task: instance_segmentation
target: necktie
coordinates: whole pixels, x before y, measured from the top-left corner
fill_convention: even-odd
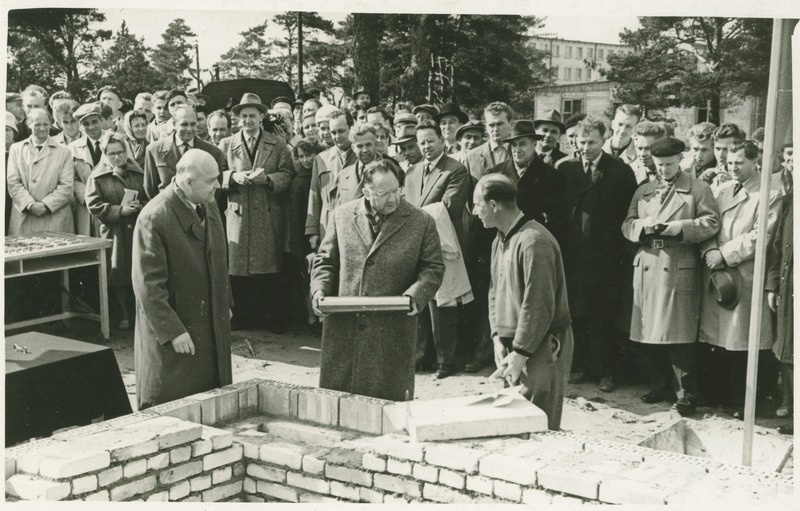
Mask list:
[[[592,178],[593,183],[597,183],[601,179],[602,173],[595,168],[592,162],[588,161],[590,162],[586,162],[586,173],[591,175],[591,180]]]
[[[88,145],[93,164],[95,166],[99,163],[101,155],[99,147],[99,141],[88,140]]]
[[[737,182],[734,187],[734,196],[736,196],[742,188],[742,184]]]
[[[195,206],[195,210],[197,214],[201,221],[205,221],[206,215],[205,206],[201,204],[199,204]]]
[[[252,152],[254,148],[254,139],[251,135],[251,137],[248,137],[248,146]]]
[[[180,151],[181,155],[183,155],[188,151],[189,147],[188,143],[182,143],[180,147]]]

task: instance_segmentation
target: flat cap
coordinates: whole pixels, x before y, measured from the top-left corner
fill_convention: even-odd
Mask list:
[[[669,137],[660,139],[653,143],[650,149],[651,151],[651,155],[655,157],[668,157],[682,154],[686,147],[684,142],[679,139],[672,137]]]
[[[411,124],[416,125],[418,121],[417,120],[416,116],[410,113],[400,113],[394,117],[394,124]]]
[[[22,101],[22,98],[20,94],[11,92],[9,94],[7,91],[6,96],[6,103],[9,103],[17,101]]]
[[[85,118],[89,116],[94,115],[101,116],[101,107],[99,103],[89,103],[81,105],[77,108],[73,114],[73,116],[77,121],[81,122]]]
[[[187,103],[188,102],[188,98],[187,94],[183,91],[175,89],[169,91],[167,98],[166,103],[169,104],[171,100],[175,98],[175,97],[182,96],[187,99]]]
[[[485,132],[485,127],[482,121],[473,120],[466,123],[459,127],[456,132],[455,138],[458,142],[467,131],[474,130],[479,131],[482,136]]]

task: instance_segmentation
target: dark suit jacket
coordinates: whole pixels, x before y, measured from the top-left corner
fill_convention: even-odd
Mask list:
[[[463,249],[466,229],[469,223],[469,212],[466,208],[471,189],[471,181],[467,169],[458,161],[444,154],[431,172],[423,188],[422,183],[426,159],[407,169],[405,177],[405,195],[408,202],[417,207],[421,207],[438,202],[443,202],[447,210]]]
[[[556,147],[551,151],[550,155],[551,161],[547,163],[555,168],[556,163],[569,155],[561,151]],[[540,157],[543,161],[545,159]]]
[[[175,144],[174,135],[160,139],[148,145],[146,150],[144,187],[148,198],[152,199],[168,185],[176,173],[176,166],[180,158],[179,148]],[[195,137],[194,142],[194,148],[203,150],[212,155],[218,164],[220,175],[219,179],[221,184],[225,162],[223,152],[214,145]]]
[[[630,167],[616,157],[603,153],[598,164],[598,170],[602,171],[602,177],[597,184],[586,173],[581,159],[563,161],[557,170],[564,175],[567,201],[567,217],[562,254],[564,258],[569,291],[570,307],[574,317],[594,316],[614,320],[619,313],[620,295],[632,269],[621,228],[633,195],[637,187],[635,176]]]
[[[517,184],[517,205],[526,216],[533,218],[546,227],[561,245],[567,216],[566,190],[563,175],[553,167],[544,162],[536,155],[523,175],[519,177],[512,159],[489,169],[487,173],[501,173]]]

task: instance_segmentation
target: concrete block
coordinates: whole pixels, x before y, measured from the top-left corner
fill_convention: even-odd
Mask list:
[[[199,401],[189,398],[181,399],[161,404],[147,409],[147,412],[155,413],[160,416],[167,416],[190,422],[197,423],[201,423],[201,409]]]
[[[486,477],[512,482],[523,485],[529,485],[531,486],[536,484],[536,471],[544,466],[544,462],[523,458],[500,454],[490,454],[479,461],[479,470],[480,474]]]
[[[312,492],[305,492],[299,494],[299,503],[332,503],[339,501],[335,498],[317,494]]]
[[[189,478],[198,474],[203,471],[203,462],[200,460],[195,460],[173,467],[158,474],[159,484],[170,485],[181,480]]]
[[[297,402],[299,386],[275,381],[268,380],[258,384],[258,411],[264,413],[271,415],[289,417],[297,415]]]
[[[299,391],[298,400],[298,413],[297,417],[302,420],[333,426],[338,425],[339,417],[339,398],[350,394],[323,389],[307,389]]]
[[[86,501],[101,501],[106,502],[110,501],[110,496],[108,490],[103,490],[96,492],[86,496],[83,500]]]
[[[208,426],[202,426],[201,439],[206,440],[210,440],[212,444],[212,449],[216,451],[224,449],[231,446],[233,441],[233,432]]]
[[[210,488],[212,483],[212,478],[210,474],[202,474],[189,480],[190,488],[190,492],[198,492]]]
[[[256,481],[249,477],[245,477],[243,481],[243,490],[245,493],[252,494],[257,491],[256,486]]]
[[[185,497],[190,494],[190,485],[189,481],[181,481],[169,489],[169,501],[176,501]]]
[[[156,479],[154,475],[150,475],[140,479],[133,481],[111,488],[109,494],[110,501],[120,501],[127,500],[135,496],[152,491],[156,488]]]
[[[549,506],[552,502],[552,494],[540,489],[524,488],[522,492],[522,503],[526,505],[533,506],[545,505]]]
[[[147,459],[147,470],[159,470],[165,468],[169,465],[169,452],[163,452],[151,457]]]
[[[410,476],[412,473],[412,463],[407,461],[402,461],[391,458],[387,459],[386,471],[389,473],[406,476]]]
[[[350,394],[339,399],[339,426],[341,427],[376,435],[382,435],[383,411],[384,406],[393,404],[395,402],[358,395]]]
[[[299,499],[298,491],[293,488],[279,484],[265,481],[257,481],[257,492],[280,500],[281,501],[298,503]]]
[[[382,410],[382,434],[400,433],[407,430],[407,415],[405,403],[392,403],[384,406]]]
[[[425,461],[429,464],[435,465],[472,474],[478,473],[478,461],[488,453],[479,450],[450,444],[429,445],[425,451]]]
[[[301,473],[293,472],[287,472],[287,485],[303,489],[322,494],[328,494],[330,491],[330,484],[328,480],[308,476]]]
[[[359,501],[361,502],[377,504],[383,503],[383,493],[379,491],[367,488],[359,488]]]
[[[495,480],[493,486],[494,492],[494,496],[500,498],[518,503],[521,501],[522,493],[522,489],[520,485],[499,480]]]
[[[146,410],[141,412],[136,412],[104,421],[80,427],[63,430],[55,433],[52,438],[59,441],[66,441],[84,438],[93,434],[118,429],[125,426],[153,418],[156,415]],[[40,443],[49,439],[43,439],[34,442]]]
[[[470,491],[490,496],[493,496],[493,480],[479,475],[468,475],[466,478],[466,489]]]
[[[167,449],[196,440],[200,437],[201,425],[166,416],[161,416],[127,425],[121,428],[116,434],[123,439],[126,435],[135,436],[140,436],[148,439],[157,437],[159,442],[159,450]]]
[[[27,474],[15,474],[6,481],[6,494],[23,500],[38,500],[57,501],[62,500],[69,496],[71,490],[69,482],[50,481],[37,478]]]
[[[325,468],[325,478],[368,487],[372,486],[373,473],[328,463]]]
[[[260,446],[259,455],[259,460],[277,465],[284,466],[296,470],[300,470],[302,466],[302,458],[306,451],[303,447],[297,445],[281,442],[266,443]]]
[[[362,466],[366,469],[375,472],[385,472],[387,468],[387,460],[383,457],[377,456],[371,453],[365,453],[362,458]]]
[[[462,504],[472,504],[473,500],[469,495],[459,492],[449,487],[428,483],[424,483],[422,496],[425,500],[449,504],[457,503]]]
[[[220,467],[224,465],[231,464],[242,459],[243,453],[243,449],[241,445],[235,445],[223,451],[214,452],[203,457],[203,470],[206,471]]]
[[[239,480],[211,488],[202,492],[201,500],[204,502],[216,502],[233,497],[241,493],[243,489],[243,481]]]
[[[359,487],[349,485],[336,481],[331,481],[330,490],[331,495],[353,502],[358,502],[360,499]]]
[[[369,439],[365,439],[362,443],[374,453],[399,459],[421,462],[423,461],[424,453],[423,445],[416,442],[412,442],[410,437],[393,434]]]
[[[94,474],[77,478],[72,480],[72,489],[71,494],[74,496],[90,492],[96,491],[98,487],[98,482],[97,475]]]
[[[301,443],[310,445],[331,446],[342,441],[345,438],[343,432],[311,425],[294,422],[284,421],[271,421],[266,423],[267,432],[272,436],[294,443]]]
[[[147,459],[138,459],[140,460],[133,461],[123,466],[123,477],[127,479],[131,479],[139,476],[144,474],[147,469]]]
[[[541,468],[537,472],[538,480],[537,478],[538,486],[558,492],[562,492],[570,495],[582,497],[593,500],[597,500],[600,481],[603,479],[603,475],[586,469],[576,467],[564,466],[555,463],[554,465]]]
[[[412,471],[412,476],[416,479],[421,480],[427,482],[436,483],[438,480],[438,475],[439,469],[435,467],[419,463],[414,463]]]
[[[325,466],[325,460],[313,455],[304,455],[302,459],[302,470],[307,473],[317,475],[322,474],[324,470]]]
[[[381,474],[375,474],[373,484],[375,488],[408,496],[414,498],[422,497],[421,489],[423,483],[417,481],[396,476]]]
[[[212,472],[212,484],[216,485],[222,483],[229,481],[232,477],[232,466],[227,466],[222,468],[217,469]]]
[[[243,446],[243,457],[249,459],[258,459],[260,447],[265,444],[274,443],[276,440],[265,433],[254,431],[247,431],[235,435],[235,442]]]
[[[5,461],[5,480],[16,473],[16,458],[10,458],[6,457],[4,461]]]
[[[450,470],[444,469],[440,469],[438,482],[443,485],[448,486],[454,488],[458,490],[463,490],[465,487],[465,476],[456,472]]]
[[[152,439],[120,446],[109,450],[112,463],[122,462],[131,459],[150,455],[154,453],[158,452],[158,438],[152,438]],[[123,442],[124,442],[124,439],[119,439]]]
[[[604,480],[600,483],[599,494],[599,500],[603,503],[633,505],[646,505],[653,504],[662,505],[666,503],[667,498],[673,491],[659,487],[654,484],[622,479],[614,479],[610,480]]]
[[[258,413],[258,383],[254,382],[243,386],[238,387],[238,407],[239,417],[243,417],[256,414]]]
[[[122,479],[123,475],[123,468],[120,466],[116,466],[108,469],[97,474],[98,478],[98,483],[100,487],[104,487],[114,483]]]
[[[148,496],[145,500],[147,502],[169,502],[169,491],[162,491],[160,492],[154,493]]]
[[[287,470],[279,468],[263,465],[251,462],[247,466],[246,471],[247,475],[259,480],[263,480],[281,483],[285,482]]]
[[[102,469],[109,466],[111,461],[109,452],[101,449],[78,446],[71,443],[61,442],[43,446],[40,450],[23,453],[16,458],[17,471],[32,474],[39,474],[52,479],[61,479],[68,478]]]

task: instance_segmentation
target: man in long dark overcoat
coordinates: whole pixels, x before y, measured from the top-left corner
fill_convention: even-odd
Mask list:
[[[620,301],[625,280],[624,272],[632,270],[626,263],[625,242],[621,232],[621,226],[627,215],[628,206],[637,187],[634,174],[630,167],[618,158],[602,151],[603,138],[607,128],[600,119],[588,117],[576,125],[580,158],[562,161],[557,168],[565,178],[568,214],[562,248],[575,341],[573,372],[582,372],[583,380],[599,381],[601,390],[612,391],[615,384],[613,378],[618,357],[620,335],[614,322],[620,310]]]
[[[225,237],[218,208],[213,204],[218,184],[218,165],[213,157],[200,149],[189,149],[179,162],[176,175],[172,182],[141,210],[134,232],[132,267],[132,281],[137,304],[135,336],[135,366],[138,406],[140,410],[228,384],[232,382],[230,342],[230,295]]]
[[[314,309],[319,314],[319,300],[325,296],[410,296],[413,308],[409,316],[403,312],[357,313],[336,313],[325,318],[323,326],[320,387],[390,400],[403,401],[414,396],[415,351],[418,315],[433,298],[443,279],[444,269],[439,238],[433,218],[404,200],[400,192],[400,167],[387,160],[381,160],[369,164],[365,169],[364,197],[342,205],[334,210],[312,268],[310,292]]]

